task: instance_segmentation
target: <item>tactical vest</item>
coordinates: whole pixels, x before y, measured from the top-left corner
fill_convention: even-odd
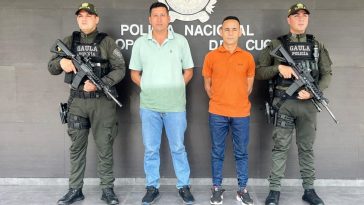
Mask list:
[[[79,31],[75,31],[72,35],[72,45],[71,50],[74,54],[87,58],[89,58],[93,69],[93,72],[100,78],[104,77],[106,75],[110,72],[110,68],[109,61],[106,59],[102,59],[101,57],[100,42],[108,35],[105,33],[98,33],[95,38],[93,43],[89,44],[83,43],[81,43],[81,34]],[[65,73],[65,77],[64,82],[70,84],[72,84],[73,78],[74,80],[75,74],[72,72],[68,73]]]
[[[312,76],[317,83],[319,78],[318,61],[319,56],[318,45],[313,35],[307,33],[306,37],[307,41],[305,42],[291,42],[289,35],[280,36],[278,39],[290,55],[295,62],[302,65],[303,69],[307,69],[310,70]],[[288,87],[293,83],[294,79],[284,79],[278,75],[276,81],[276,86]]]

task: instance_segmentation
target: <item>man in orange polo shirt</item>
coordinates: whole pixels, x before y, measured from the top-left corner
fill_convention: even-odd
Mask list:
[[[241,35],[240,22],[238,18],[234,16],[229,16],[224,19],[220,30],[220,34],[223,40],[223,45],[210,52],[206,55],[203,67],[204,85],[206,91],[210,99],[209,106],[209,122],[212,146],[211,156],[212,172],[212,180],[213,184],[210,204],[222,204],[223,194],[225,190],[221,187],[223,176],[222,176],[225,147],[225,140],[231,127],[238,182],[239,188],[237,192],[237,200],[244,204],[252,205],[253,201],[250,197],[247,189],[248,173],[248,152],[247,148],[249,141],[249,131],[250,111],[251,105],[249,99],[249,95],[252,90],[255,72],[255,64],[253,56],[248,52],[238,47],[238,40]]]

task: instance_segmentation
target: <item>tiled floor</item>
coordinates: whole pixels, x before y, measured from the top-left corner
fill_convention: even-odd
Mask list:
[[[24,204],[31,205],[46,205],[55,204],[60,197],[65,194],[67,190],[67,186],[22,186],[0,186],[0,205],[20,205]],[[322,197],[326,205],[352,205],[361,204],[364,199],[364,187],[323,187],[321,186],[316,188],[317,193]],[[120,204],[125,205],[140,205],[145,191],[143,186],[126,185],[128,186],[115,186],[115,193],[119,196]],[[281,195],[280,205],[308,205],[300,199],[303,191],[301,187],[293,187],[283,187]],[[154,204],[158,205],[176,205],[183,204],[174,186],[164,186],[162,185],[160,189],[161,195],[160,199]],[[105,204],[100,200],[101,194],[99,187],[88,185],[83,188],[83,192],[85,196],[85,200],[73,204],[77,205],[97,205]],[[191,188],[196,200],[196,205],[209,205],[210,190],[209,186],[196,185]],[[250,193],[255,205],[263,205],[268,192],[267,187],[257,186],[249,187]],[[224,205],[239,205],[235,198],[236,191],[234,186],[225,186],[224,201]]]

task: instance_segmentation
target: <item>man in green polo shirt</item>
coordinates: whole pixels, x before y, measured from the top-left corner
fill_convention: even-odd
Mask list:
[[[142,123],[142,133],[145,150],[144,159],[144,168],[146,176],[146,187],[147,191],[142,200],[142,204],[152,204],[159,196],[159,182],[160,176],[159,172],[160,160],[159,149],[160,149],[162,129],[164,125],[170,148],[175,172],[177,179],[177,189],[185,204],[191,204],[195,201],[190,191],[189,181],[190,169],[184,145],[184,133],[187,127],[186,114],[186,99],[185,88],[188,83],[192,79],[194,66],[189,46],[187,40],[181,35],[175,33],[168,29],[170,18],[167,5],[157,2],[151,5],[149,12],[149,22],[153,28],[148,34],[137,39],[133,47],[129,68],[131,69],[131,79],[141,88],[140,99],[140,115]]]

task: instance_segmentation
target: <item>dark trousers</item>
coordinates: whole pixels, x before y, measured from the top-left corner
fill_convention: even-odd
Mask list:
[[[280,126],[275,127],[273,131],[272,169],[269,178],[270,186],[270,190],[280,191],[281,187],[281,180],[284,176],[284,175],[288,153],[295,130],[296,138],[296,143],[298,150],[298,155],[301,177],[303,180],[302,184],[304,189],[308,189],[313,188],[315,178],[314,159],[313,146],[316,135],[317,113],[316,109],[310,100],[305,101],[289,99],[284,102],[280,109],[279,113],[292,117],[294,120],[294,127],[292,128],[278,127]]]
[[[108,100],[105,96],[98,98],[85,99],[79,98],[74,98],[70,106],[70,114],[89,119],[93,136],[95,141],[97,153],[97,173],[100,178],[100,184],[101,188],[113,187],[113,183],[115,179],[113,175],[113,143],[116,136],[118,127],[117,124],[116,105],[112,100]],[[68,133],[72,142],[70,149],[70,162],[71,166],[70,169],[69,188],[82,188],[86,164],[86,155],[88,140],[89,129],[79,129],[68,127]]]
[[[250,117],[227,117],[209,113],[209,123],[211,136],[212,148],[211,153],[212,175],[212,181],[214,186],[221,186],[223,178],[222,174],[223,172],[223,166],[225,151],[226,143],[225,145],[226,138],[230,128],[232,132],[232,137],[235,160],[236,166],[236,170],[239,188],[245,188],[247,184],[248,178],[248,151],[247,147],[249,142],[249,125]]]

